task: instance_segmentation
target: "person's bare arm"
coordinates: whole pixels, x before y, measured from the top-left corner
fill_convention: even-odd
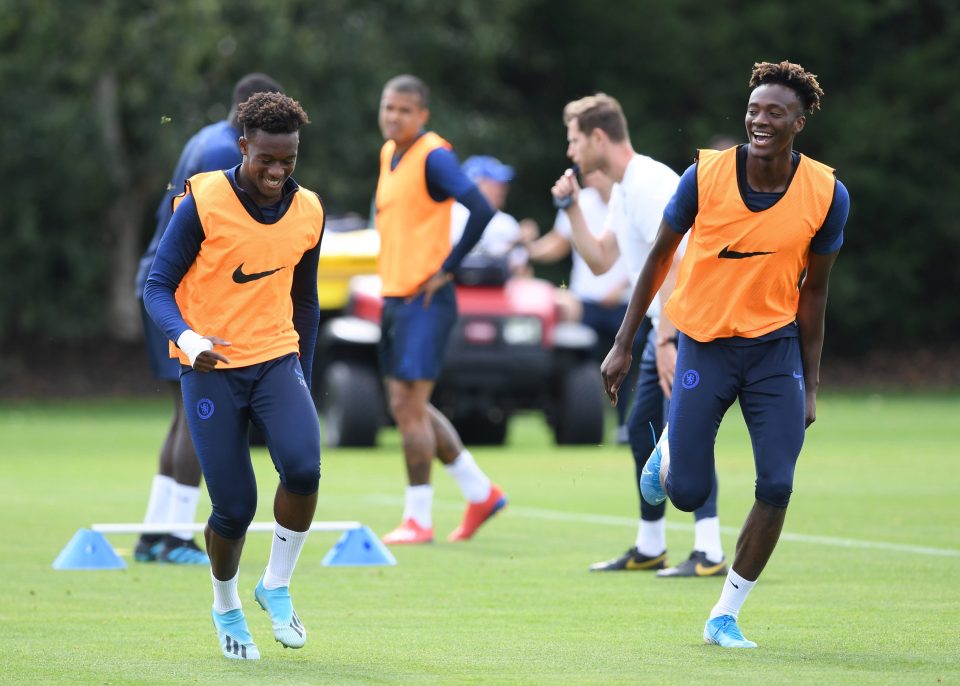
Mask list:
[[[590,230],[579,205],[579,185],[574,174],[569,170],[552,186],[551,193],[556,198],[571,197],[572,201],[565,211],[570,222],[572,238],[574,247],[594,274],[602,274],[609,270],[620,256],[619,248],[615,234],[608,229],[595,236]]]
[[[810,252],[806,276],[801,287],[798,307],[797,320],[799,327],[801,355],[804,369],[803,373],[806,401],[806,426],[810,426],[816,419],[816,395],[819,384],[819,374],[821,354],[825,331],[825,313],[827,300],[829,276],[838,253],[820,255]]]

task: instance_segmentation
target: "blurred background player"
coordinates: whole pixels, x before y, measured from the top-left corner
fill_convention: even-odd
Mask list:
[[[540,237],[536,222],[527,218],[520,223],[524,246],[532,263],[555,263],[571,255],[572,263],[568,287],[556,291],[562,320],[581,322],[595,331],[598,337],[593,354],[599,363],[610,347],[623,319],[630,294],[629,272],[621,255],[607,271],[596,274],[574,248],[571,227],[566,212],[559,210],[550,231]],[[582,175],[583,185],[579,194],[579,204],[587,226],[594,235],[600,235],[605,229],[613,180],[599,169]],[[636,375],[633,370],[624,384],[624,392],[619,396],[616,408],[617,422],[616,439],[618,443],[628,443],[626,420]]]
[[[615,181],[606,227],[597,237],[589,229],[579,203],[580,188],[575,175],[569,170],[550,189],[555,198],[570,198],[571,203],[564,211],[568,216],[576,249],[595,273],[603,273],[623,254],[633,284],[635,284],[657,233],[666,204],[675,192],[679,176],[665,165],[633,150],[625,117],[618,100],[601,93],[568,103],[562,118],[567,128],[568,156],[585,175],[598,168]],[[628,422],[629,443],[634,460],[638,495],[643,466],[663,428],[665,397],[669,397],[676,356],[676,331],[668,317],[662,316],[658,300],[652,298],[633,331],[624,362],[624,376],[632,363],[632,348],[638,334],[646,343],[641,360],[633,405]],[[667,571],[665,504],[651,504],[640,498],[641,515],[635,545],[619,557],[592,565],[591,571],[662,570],[666,576],[713,576],[726,572],[716,507],[716,477],[712,472],[712,491],[696,513],[694,551],[684,563]],[[666,297],[672,290],[673,269],[660,293]]]
[[[160,241],[172,216],[174,195],[182,192],[185,180],[197,173],[232,168],[239,164],[242,158],[238,141],[242,133],[237,118],[238,106],[256,92],[282,92],[281,85],[265,74],[252,73],[241,78],[234,86],[231,107],[226,119],[202,128],[185,145],[156,213],[157,223],[154,235],[140,262],[136,279],[136,296],[140,302],[147,351],[153,376],[167,384],[173,400],[173,417],[160,451],[158,472],[154,478],[143,523],[156,524],[194,522],[200,492],[201,471],[184,416],[180,386],[180,362],[175,358],[170,358],[167,339],[143,308],[143,289]],[[145,534],[140,537],[135,548],[135,559],[142,562],[159,561],[177,564],[208,564],[208,557],[195,543],[192,532],[183,531],[166,534]]]
[[[520,225],[515,217],[503,211],[509,192],[509,186],[514,177],[514,168],[491,156],[479,155],[467,158],[461,168],[467,178],[473,182],[495,212],[471,253],[506,259],[508,274],[516,276],[530,274],[526,252],[522,246]],[[453,205],[451,221],[451,243],[455,245],[462,237],[470,212],[465,206],[458,202]]]
[[[402,524],[382,538],[387,544],[420,544],[434,541],[432,517],[433,488],[430,483],[431,461],[436,455],[460,487],[468,503],[462,523],[448,537],[451,541],[467,540],[475,534],[480,525],[506,505],[506,495],[483,473],[449,421],[429,401],[441,368],[449,335],[458,316],[452,273],[477,242],[494,212],[474,183],[465,176],[449,143],[435,133],[424,130],[429,118],[429,90],[416,76],[402,75],[389,80],[382,91],[378,123],[385,141],[380,153],[380,172],[376,196],[376,227],[382,237],[378,265],[384,299],[379,363],[386,382],[390,409],[401,434],[408,480]],[[451,249],[451,207],[456,199],[470,212],[460,241]]]
[[[290,649],[304,646],[307,633],[293,608],[288,586],[315,513],[320,475],[320,428],[309,385],[320,316],[317,288],[317,271],[325,214],[320,198],[292,179],[299,151],[299,130],[310,121],[298,102],[280,93],[257,93],[239,106],[241,164],[232,169],[198,174],[188,180],[186,190],[161,241],[143,293],[146,310],[171,341],[180,363],[185,413],[213,506],[205,531],[214,595],[212,617],[222,654],[231,659],[259,659],[259,651],[249,631],[238,593],[238,571],[246,533],[257,507],[257,482],[249,450],[248,429],[251,420],[264,436],[279,479],[274,501],[275,528],[268,564],[254,590],[254,599],[269,614],[275,639]]]

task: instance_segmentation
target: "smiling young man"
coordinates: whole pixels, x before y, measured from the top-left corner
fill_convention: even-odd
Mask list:
[[[569,171],[557,181],[551,191],[555,197],[571,197],[566,212],[577,251],[596,275],[608,271],[622,254],[628,271],[631,285],[635,284],[652,245],[666,205],[677,188],[678,176],[671,168],[649,157],[637,153],[630,142],[626,118],[618,101],[607,94],[595,94],[567,104],[562,117],[567,129],[567,155],[585,175],[598,169],[615,181],[605,228],[596,236],[590,231],[580,205],[580,189],[575,176]],[[659,577],[700,577],[724,574],[726,566],[720,537],[716,487],[695,513],[695,549],[683,563],[667,569],[665,505],[640,501],[640,518],[634,545],[618,557],[591,565],[591,571],[655,571]],[[642,350],[633,405],[627,420],[628,438],[634,463],[638,497],[642,467],[656,442],[651,426],[658,436],[663,430],[665,400],[670,398],[675,356],[675,331],[668,317],[663,317],[657,300],[649,305],[637,342]],[[661,297],[669,296],[672,280],[662,290]]]
[[[468,504],[461,524],[447,537],[452,541],[470,540],[482,524],[506,505],[506,496],[481,470],[449,421],[429,401],[441,369],[446,345],[458,313],[451,273],[478,241],[494,213],[474,183],[465,176],[449,143],[435,133],[424,130],[429,117],[429,90],[417,76],[400,75],[387,82],[380,98],[379,123],[385,142],[380,153],[380,173],[376,195],[376,226],[381,239],[378,267],[384,299],[380,348],[380,368],[386,380],[390,408],[401,435],[408,478],[403,519],[399,526],[382,538],[387,544],[420,544],[434,541],[432,517],[433,488],[430,483],[431,460],[436,456],[461,488]],[[471,213],[458,243],[451,247],[451,208],[456,199]]]
[[[178,360],[169,357],[168,340],[143,308],[143,289],[159,245],[173,212],[172,200],[183,188],[185,180],[198,173],[235,167],[242,159],[238,143],[242,131],[237,119],[237,107],[256,92],[282,92],[282,86],[266,74],[252,73],[241,78],[234,86],[231,107],[226,119],[206,126],[193,135],[184,147],[165,193],[156,212],[157,223],[153,237],[140,262],[136,278],[136,295],[141,305],[145,344],[154,378],[165,382],[170,389],[173,400],[173,417],[160,452],[158,470],[153,479],[144,524],[159,524],[193,522],[200,496],[201,471],[186,422],[179,383],[180,367]],[[187,565],[209,565],[209,558],[194,542],[193,531],[159,534],[142,534],[133,553],[137,561]]]
[[[787,61],[754,64],[745,121],[749,143],[723,151],[700,151],[698,161],[686,170],[664,214],[655,243],[641,273],[616,342],[601,368],[607,393],[614,398],[629,363],[629,344],[646,308],[669,271],[676,250],[688,229],[691,235],[674,291],[664,309],[679,330],[674,393],[670,411],[668,451],[657,445],[644,468],[640,483],[644,499],[656,504],[668,497],[680,510],[695,510],[711,493],[715,440],[723,415],[737,399],[751,436],[756,469],[755,502],[738,538],[735,557],[719,599],[704,626],[704,641],[729,648],[753,648],[757,644],[744,638],[737,621],[739,611],[774,550],[783,525],[805,430],[815,419],[829,275],[840,248],[849,208],[849,194],[830,168],[793,150],[794,139],[804,128],[807,114],[819,110],[822,91],[814,75]]]
[[[307,635],[291,604],[289,582],[315,513],[320,472],[320,440],[318,419],[309,388],[319,317],[316,283],[319,252],[325,217],[320,197],[297,184],[291,176],[297,162],[300,128],[310,121],[298,102],[280,93],[258,93],[239,106],[241,164],[229,170],[198,174],[189,179],[158,250],[144,290],[145,308],[174,345],[170,350],[181,362],[181,384],[187,420],[213,506],[205,532],[214,592],[213,620],[222,654],[233,659],[259,659],[259,652],[246,623],[238,593],[238,569],[246,531],[255,514],[258,492],[247,439],[248,421],[253,421],[264,435],[280,479],[274,500],[275,534],[267,567],[254,591],[254,597],[271,618],[275,639],[287,647],[300,648]]]

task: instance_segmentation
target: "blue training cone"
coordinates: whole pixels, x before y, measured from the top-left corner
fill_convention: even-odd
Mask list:
[[[325,566],[354,566],[397,565],[396,559],[368,526],[362,526],[354,529],[347,530],[323,559],[321,564]]]
[[[101,533],[81,528],[74,535],[57,557],[52,565],[54,569],[126,569],[126,564]]]

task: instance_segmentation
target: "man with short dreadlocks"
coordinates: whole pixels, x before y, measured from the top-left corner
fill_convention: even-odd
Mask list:
[[[673,293],[664,309],[680,333],[668,429],[648,460],[641,476],[641,495],[653,505],[669,498],[679,510],[694,511],[710,496],[714,471],[714,444],[720,422],[734,400],[738,400],[751,437],[756,468],[755,502],[738,538],[735,556],[719,599],[704,626],[704,641],[727,648],[754,648],[756,643],[744,638],[737,621],[739,611],[777,545],[792,490],[794,471],[807,427],[814,422],[829,275],[843,241],[850,198],[833,169],[793,150],[794,139],[804,128],[807,115],[819,109],[822,91],[814,75],[787,61],[754,64],[745,119],[748,143],[724,151],[700,150],[696,163],[687,169],[665,211],[658,234],[640,276],[617,339],[602,367],[605,387],[613,399],[628,369],[630,344],[646,310],[668,272],[674,253],[687,230],[691,234]]]
[[[262,431],[280,479],[274,500],[275,534],[267,567],[254,591],[254,598],[269,615],[276,640],[288,648],[302,648],[307,637],[292,604],[288,586],[315,512],[320,472],[320,439],[318,418],[309,388],[320,313],[316,288],[319,251],[325,216],[320,198],[290,177],[297,162],[300,128],[310,121],[298,102],[280,93],[256,93],[239,106],[241,164],[231,169],[191,176],[160,244],[143,293],[146,310],[171,341],[171,355],[180,359],[184,409],[213,507],[205,531],[214,592],[212,616],[222,654],[231,659],[259,659],[259,651],[249,631],[238,594],[238,571],[245,535],[257,508],[257,487],[246,434],[250,420]]]

